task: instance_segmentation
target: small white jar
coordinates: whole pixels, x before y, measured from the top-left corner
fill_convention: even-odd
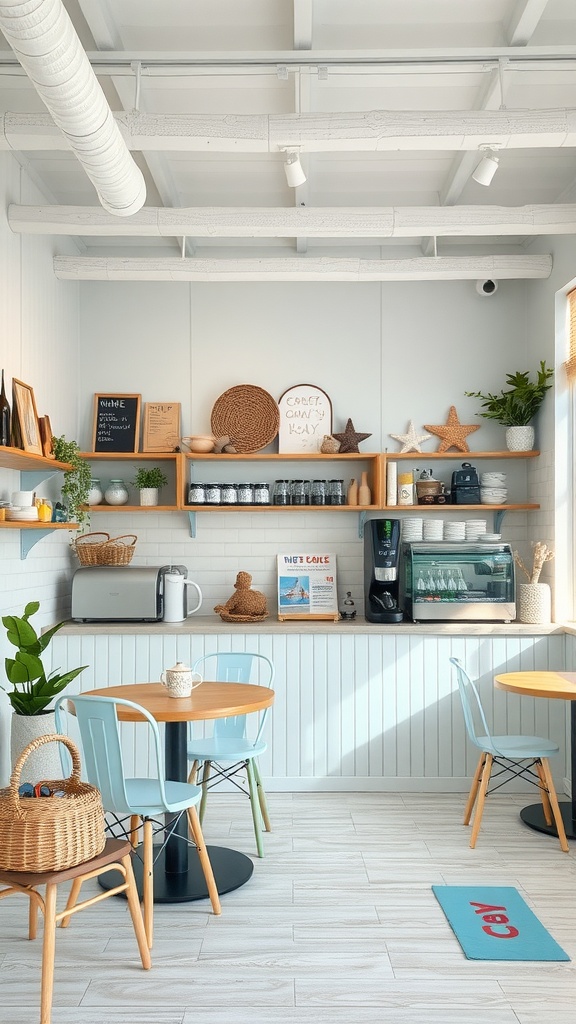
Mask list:
[[[104,493],[104,498],[109,505],[117,505],[115,506],[126,504],[128,500],[128,491],[122,479],[112,479],[109,484]]]

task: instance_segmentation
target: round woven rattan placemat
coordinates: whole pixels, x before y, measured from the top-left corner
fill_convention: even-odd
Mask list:
[[[264,621],[269,615],[268,611],[264,614],[249,616],[251,615],[235,615],[232,613],[220,612],[219,614],[222,620],[226,622],[232,623],[236,622],[241,623],[257,622]]]
[[[228,389],[216,401],[211,412],[211,430],[215,437],[229,436],[231,442],[238,453],[250,453],[259,451],[274,440],[279,431],[279,410],[276,402],[268,392],[257,386],[245,384]]]

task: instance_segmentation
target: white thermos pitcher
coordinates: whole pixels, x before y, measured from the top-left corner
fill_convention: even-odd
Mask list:
[[[176,622],[183,621],[187,616],[199,610],[202,603],[202,594],[199,586],[179,573],[165,573],[164,578],[164,590],[163,621],[170,622]],[[197,591],[198,599],[196,606],[187,611],[186,587],[193,587]]]

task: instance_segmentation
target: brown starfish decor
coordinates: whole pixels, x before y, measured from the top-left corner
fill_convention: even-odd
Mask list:
[[[333,433],[333,437],[340,442],[340,446],[339,453],[358,453],[359,449],[358,444],[373,435],[369,433],[360,433],[355,431],[352,420],[348,418],[344,433]]]
[[[479,429],[480,425],[470,424],[460,424],[455,406],[451,405],[449,412],[447,422],[442,425],[435,425],[425,424],[425,430],[441,438],[441,442],[437,450],[439,452],[445,452],[452,448],[464,452],[470,451],[467,441],[465,440],[466,436]]]

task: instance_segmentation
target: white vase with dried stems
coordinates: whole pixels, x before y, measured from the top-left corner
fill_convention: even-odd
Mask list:
[[[549,584],[539,582],[541,572],[545,563],[554,557],[554,553],[545,542],[534,542],[533,547],[533,561],[532,572],[528,570],[518,552],[514,551],[514,559],[519,568],[524,572],[529,582],[525,584],[518,584],[517,590],[518,608],[517,617],[520,622],[530,624],[546,624],[551,622],[551,593]]]

